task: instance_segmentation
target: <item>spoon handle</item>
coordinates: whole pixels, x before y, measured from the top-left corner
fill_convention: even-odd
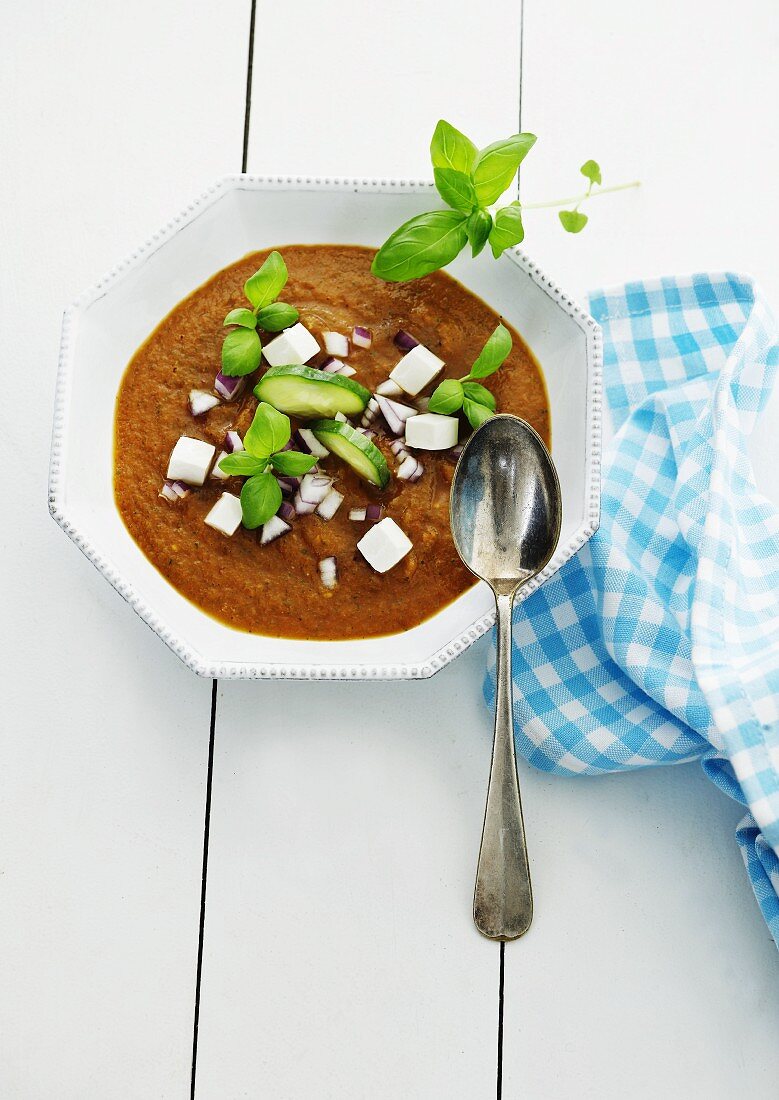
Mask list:
[[[512,706],[511,627],[513,598],[512,594],[497,594],[497,681],[495,727],[492,761],[474,896],[474,921],[479,931],[486,937],[501,940],[516,939],[527,931],[532,921],[533,903],[515,755]]]

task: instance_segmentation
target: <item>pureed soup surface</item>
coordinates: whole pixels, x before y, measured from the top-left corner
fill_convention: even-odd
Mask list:
[[[144,554],[179,592],[204,611],[232,627],[252,633],[297,639],[336,640],[374,637],[408,630],[436,613],[476,582],[456,554],[449,528],[449,492],[455,463],[449,453],[419,451],[425,474],[415,484],[393,478],[384,492],[364,482],[334,454],[320,462],[346,500],[329,522],[314,514],[295,518],[290,533],[262,547],[258,532],[239,528],[231,538],[206,525],[203,519],[224,491],[239,495],[243,478],[211,479],[175,503],[158,497],[172,448],[182,434],[202,439],[220,448],[227,430],[236,429],[243,438],[258,405],[251,389],[266,367],[250,377],[242,397],[194,419],[187,406],[190,389],[211,391],[220,363],[224,316],[230,309],[246,305],[242,286],[269,254],[258,251],[221,271],[172,310],[133,357],[124,375],[117,400],[115,432],[115,494],[121,517]],[[316,245],[280,248],[290,276],[281,298],[300,309],[300,320],[322,343],[321,332],[331,330],[350,335],[355,324],[372,330],[371,349],[351,348],[347,362],[356,369],[355,379],[373,392],[401,359],[392,337],[402,328],[446,362],[445,368],[425,394],[446,377],[463,377],[499,321],[497,313],[442,271],[406,284],[387,284],[369,273],[374,251],[356,246]],[[523,416],[550,443],[548,400],[539,367],[515,330],[510,329],[514,348],[501,369],[485,381],[497,399],[498,410]],[[349,520],[349,510],[380,502],[413,542],[413,550],[387,574],[375,573],[355,547],[369,525]],[[331,555],[337,558],[339,583],[330,591],[321,584],[318,562]],[[394,475],[399,465],[381,432],[375,439]],[[464,419],[460,441],[471,432]],[[312,366],[327,358],[323,350]],[[373,427],[384,425],[380,415]]]

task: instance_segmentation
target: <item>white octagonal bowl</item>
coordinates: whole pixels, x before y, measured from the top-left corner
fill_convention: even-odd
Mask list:
[[[178,302],[217,271],[251,251],[294,243],[346,243],[377,246],[404,220],[439,203],[430,182],[233,177],[218,182],[85,294],[65,312],[58,376],[50,473],[49,505],[55,519],[142,618],[196,673],[211,677],[259,677],[385,679],[425,678],[435,673],[484,633],[495,620],[490,589],[480,583],[423,624],[405,633],[379,638],[333,642],[276,639],[243,633],[212,619],[180,595],[148,562],[126,530],[115,505],[112,482],[114,402],[125,366],[139,345]],[[601,340],[599,326],[516,249],[496,262],[484,252],[477,260],[461,257],[447,269],[516,327],[541,363],[550,397],[553,453],[563,491],[563,526],[558,550],[544,572],[520,593],[524,598],[574,554],[596,529],[599,521],[601,404]]]

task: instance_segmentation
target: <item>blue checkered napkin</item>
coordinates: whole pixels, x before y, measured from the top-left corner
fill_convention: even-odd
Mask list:
[[[774,938],[779,942],[779,514],[755,489],[745,442],[770,393],[779,360],[779,329],[750,280],[725,273],[643,282],[592,295],[589,308],[604,330],[606,395],[618,430],[605,463],[600,530],[574,559],[516,609],[514,627],[515,722],[518,748],[535,767],[564,774],[590,774],[701,758],[709,778],[750,809],[736,833],[756,895]],[[494,648],[484,689],[489,705],[494,701]]]

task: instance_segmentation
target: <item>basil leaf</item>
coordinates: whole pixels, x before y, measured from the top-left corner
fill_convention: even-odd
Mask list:
[[[493,413],[490,409],[483,404],[471,401],[466,399],[463,406],[465,414],[472,427],[476,429],[492,417]]]
[[[450,168],[463,173],[469,174],[474,166],[478,153],[477,148],[472,141],[445,120],[438,120],[431,142],[430,151],[433,168]]]
[[[252,373],[260,364],[262,349],[261,341],[256,331],[240,327],[229,332],[223,342],[221,355],[222,371],[227,376],[242,376]]]
[[[489,239],[494,258],[498,258],[507,248],[512,247],[522,242],[524,235],[520,203],[515,202],[496,211],[494,223],[489,235]]]
[[[228,474],[247,477],[264,472],[267,465],[267,458],[254,456],[244,451],[224,456],[219,463],[219,469]]]
[[[597,185],[601,185],[602,181],[601,169],[598,163],[591,159],[583,164],[580,169],[580,173],[586,178]]]
[[[269,520],[278,510],[282,501],[281,487],[271,473],[261,473],[249,478],[244,484],[240,494],[242,510],[242,521],[245,528],[255,529]]]
[[[265,331],[278,332],[293,325],[298,321],[299,313],[296,308],[288,304],[280,302],[276,302],[267,305],[258,310],[256,321]]]
[[[244,308],[238,308],[230,311],[224,320],[223,326],[236,325],[249,329],[256,328],[257,321],[254,314],[251,310]]]
[[[493,219],[487,211],[478,208],[470,215],[466,227],[468,238],[472,248],[472,256],[476,257],[483,249],[489,237],[493,224]]]
[[[244,446],[246,451],[255,456],[265,458],[266,464],[271,455],[282,450],[290,439],[291,431],[289,418],[266,402],[260,402],[256,411],[251,425],[244,436]]]
[[[271,462],[274,469],[282,475],[291,476],[300,476],[311,470],[318,460],[314,455],[288,450],[271,455]]]
[[[520,164],[537,140],[534,134],[520,133],[502,141],[495,142],[480,151],[472,175],[473,180],[480,205],[486,207],[495,202],[511,184]]]
[[[462,383],[464,398],[474,403],[480,404],[488,408],[494,413],[496,409],[496,400],[494,395],[487,388],[476,382],[470,381],[466,381]]]
[[[500,323],[490,336],[469,372],[468,379],[474,379],[485,378],[497,371],[512,350],[512,338],[507,328]]]
[[[244,286],[244,292],[256,311],[276,299],[288,280],[288,272],[285,263],[279,251],[272,251],[258,271],[248,279]]]
[[[448,379],[439,384],[431,396],[428,408],[430,412],[446,415],[450,415],[461,408],[463,403],[463,386],[458,380]]]
[[[449,264],[467,243],[465,224],[467,219],[464,214],[450,210],[439,210],[417,216],[406,222],[387,239],[374,258],[371,268],[373,274],[387,282],[400,282],[422,277]]]
[[[435,184],[443,200],[453,209],[470,213],[477,204],[476,194],[470,177],[464,173],[450,168],[441,168],[435,167],[434,172]]]
[[[569,211],[560,211],[558,216],[561,223],[566,232],[573,233],[579,233],[586,225],[588,221],[588,216],[576,210]]]

